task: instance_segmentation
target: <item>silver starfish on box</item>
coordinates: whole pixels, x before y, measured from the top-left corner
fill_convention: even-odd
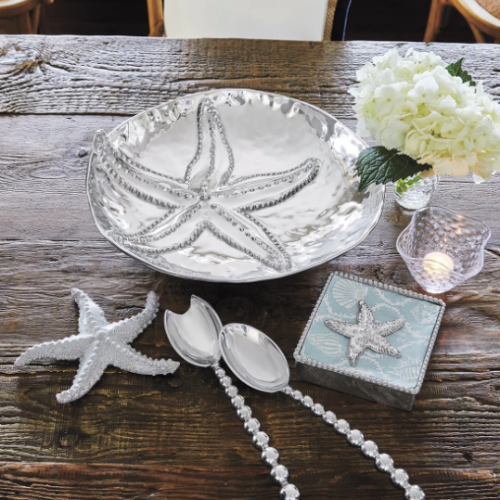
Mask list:
[[[293,168],[279,172],[249,175],[230,181],[235,166],[234,157],[216,106],[210,99],[203,99],[197,109],[197,128],[198,140],[195,155],[188,165],[182,178],[177,178],[152,170],[130,156],[121,148],[114,147],[104,131],[98,131],[94,140],[93,151],[98,160],[97,168],[116,192],[124,191],[165,212],[135,234],[116,229],[112,233],[118,243],[145,255],[155,255],[179,250],[191,246],[206,230],[227,244],[269,267],[278,270],[291,268],[291,260],[280,241],[253,213],[259,210],[280,204],[301,190],[317,177],[321,164],[318,159],[310,158]],[[203,129],[203,118],[207,114],[210,143],[208,164],[193,176],[193,170],[202,155],[204,142]],[[227,157],[227,168],[223,173],[216,170],[216,131],[218,133]],[[179,236],[179,229],[186,225],[185,236]]]
[[[67,403],[77,400],[85,394],[95,385],[109,365],[134,373],[146,375],[172,374],[178,367],[180,363],[170,360],[154,360],[138,352],[129,345],[154,319],[158,311],[158,298],[153,290],[148,294],[145,309],[135,316],[115,323],[108,323],[101,308],[81,290],[74,288],[71,293],[80,310],[78,334],[56,341],[47,342],[33,346],[15,360],[15,366],[23,366],[35,360],[47,359],[68,360],[80,359],[80,366],[70,389],[55,395],[58,403]]]
[[[347,348],[347,358],[351,366],[355,366],[360,356],[364,353],[367,348],[381,354],[387,354],[398,358],[401,357],[401,352],[387,341],[385,337],[401,329],[405,324],[405,318],[400,318],[387,322],[381,322],[375,321],[373,313],[364,301],[359,301],[359,311],[357,317],[357,323],[349,323],[332,320],[326,320],[325,323],[330,329],[350,339]]]

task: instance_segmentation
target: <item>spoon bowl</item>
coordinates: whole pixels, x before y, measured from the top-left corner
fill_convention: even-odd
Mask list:
[[[218,334],[222,327],[221,321],[211,306],[203,300],[193,295],[191,298],[191,307],[183,314],[177,314],[167,310],[165,313],[164,324],[167,336],[172,346],[179,355],[190,364],[201,367],[209,367],[218,362],[221,357],[218,340]]]
[[[233,373],[249,386],[257,390],[270,393],[281,391],[288,385],[290,376],[289,368],[287,360],[283,353],[276,343],[260,330],[245,324],[233,323],[225,326],[220,330],[219,341],[220,349],[225,360]]]

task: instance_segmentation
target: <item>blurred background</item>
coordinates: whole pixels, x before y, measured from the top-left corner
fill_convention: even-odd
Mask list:
[[[39,27],[34,31],[46,34],[122,35],[148,36],[149,30],[147,0],[22,0],[28,3],[42,2]],[[402,41],[423,41],[426,29],[432,0],[339,0],[336,7],[332,35],[332,40],[379,40]],[[464,17],[453,7],[445,13],[441,28],[435,38],[441,42],[474,42],[475,38]],[[16,27],[2,26],[2,7],[10,3],[20,2],[21,0],[0,0],[0,32],[16,32]],[[476,0],[483,3],[500,4],[500,0]],[[445,3],[451,0],[439,0]]]

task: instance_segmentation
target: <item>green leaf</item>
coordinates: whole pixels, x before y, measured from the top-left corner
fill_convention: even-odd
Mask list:
[[[464,59],[463,57],[456,62],[451,64],[446,67],[447,71],[453,76],[457,76],[461,78],[464,83],[468,83],[472,86],[475,86],[476,84],[472,79],[470,75],[466,70],[462,69],[462,66]]]
[[[356,163],[357,170],[360,180],[358,190],[362,191],[372,184],[385,184],[409,177],[431,168],[430,164],[421,164],[409,156],[401,153],[394,149],[390,150],[382,146],[377,146],[368,148],[362,151],[359,156]]]

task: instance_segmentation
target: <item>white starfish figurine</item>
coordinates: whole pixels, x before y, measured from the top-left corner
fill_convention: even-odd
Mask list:
[[[74,288],[71,293],[80,310],[79,325],[79,333],[61,340],[48,342],[33,346],[15,360],[15,366],[23,366],[35,360],[46,359],[69,360],[80,359],[80,366],[70,389],[55,395],[58,403],[66,403],[77,400],[85,394],[95,385],[109,365],[134,373],[146,375],[153,375],[173,373],[180,363],[170,360],[154,360],[138,352],[129,345],[154,319],[158,311],[158,298],[154,291],[148,293],[145,309],[135,316],[115,323],[108,323],[101,308],[81,290]]]
[[[350,365],[355,366],[360,356],[364,353],[367,348],[381,354],[387,354],[398,358],[401,357],[401,352],[387,341],[385,337],[401,329],[405,324],[405,319],[401,318],[388,322],[379,322],[374,320],[373,313],[364,301],[360,301],[357,319],[357,323],[349,323],[332,320],[326,320],[325,324],[335,332],[340,334],[350,339],[347,350],[347,357]]]

